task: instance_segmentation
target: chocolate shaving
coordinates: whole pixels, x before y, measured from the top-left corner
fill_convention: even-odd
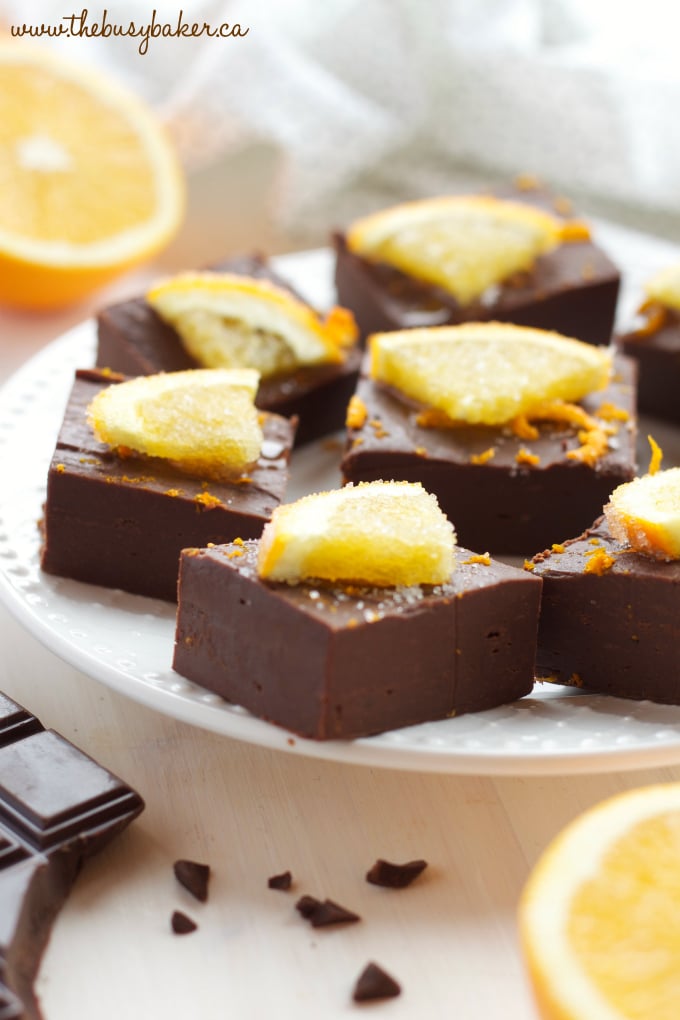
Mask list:
[[[419,859],[402,864],[395,864],[379,858],[366,874],[366,882],[380,886],[390,888],[404,888],[411,884],[427,867],[427,861]]]
[[[353,993],[353,1000],[359,1002],[388,998],[398,996],[401,992],[401,987],[394,979],[375,963],[369,962],[356,981]]]
[[[328,899],[321,901],[311,896],[305,895],[298,900],[295,907],[305,919],[310,921],[311,925],[316,928],[338,924],[356,922],[361,920],[360,916],[353,912]]]
[[[292,884],[292,876],[290,871],[286,871],[282,873],[272,876],[268,880],[268,886],[270,889],[274,889],[286,891],[290,889]]]
[[[202,902],[208,901],[208,883],[210,875],[210,866],[187,860],[177,860],[173,866],[175,877],[195,898]]]
[[[197,924],[185,914],[179,911],[174,911],[172,915],[171,922],[172,931],[176,934],[181,935],[191,933],[197,929]]]

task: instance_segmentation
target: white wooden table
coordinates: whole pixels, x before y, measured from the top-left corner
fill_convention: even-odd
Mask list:
[[[87,864],[56,923],[36,985],[47,1020],[119,1020],[120,1016],[158,1020],[291,1017],[306,1020],[357,1015],[350,990],[366,962],[373,959],[401,981],[403,994],[374,1008],[390,1018],[457,1017],[466,1020],[533,1020],[535,1013],[523,970],[516,933],[516,905],[529,870],[547,841],[574,816],[603,797],[637,785],[680,779],[680,765],[618,774],[499,778],[393,771],[305,758],[252,746],[186,725],[143,706],[81,674],[48,651],[0,606],[0,688],[135,787],[146,800],[146,811],[107,850]],[[94,308],[94,302],[76,312],[48,318],[0,314],[0,379],[6,378],[22,361]],[[360,913],[362,922],[339,929],[313,930],[295,912],[294,903],[303,892],[332,899]],[[431,865],[414,885],[400,892],[367,885],[363,875],[378,856],[399,862],[423,856]],[[171,866],[178,857],[209,863],[213,872],[208,903],[198,904],[175,881]],[[178,908],[198,921],[198,931],[182,938],[170,934],[170,916]],[[288,893],[267,889],[267,877],[287,869],[293,872],[294,888]],[[141,282],[132,277],[112,293],[135,293]]]

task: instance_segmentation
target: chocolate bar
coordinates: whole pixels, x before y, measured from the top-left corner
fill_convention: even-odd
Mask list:
[[[0,1020],[39,1020],[41,1012],[32,986],[51,927],[85,860],[97,852],[141,812],[145,804],[137,793],[57,733],[45,729],[37,718],[0,692]]]

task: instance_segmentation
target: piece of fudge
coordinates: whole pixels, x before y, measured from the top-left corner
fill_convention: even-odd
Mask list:
[[[480,297],[463,305],[448,291],[400,270],[386,263],[372,260],[349,249],[345,233],[339,232],[333,238],[336,255],[335,281],[338,301],[353,312],[364,338],[372,333],[422,326],[435,326],[471,321],[502,321],[551,330],[595,344],[607,344],[611,338],[620,284],[620,272],[606,253],[592,239],[571,240],[538,257],[530,270],[515,273],[486,290]],[[565,220],[573,216],[570,203],[528,179],[517,185],[494,189],[494,197],[528,203]]]
[[[662,561],[634,551],[614,539],[606,520],[601,518],[580,536],[534,557],[532,573],[543,581],[537,657],[537,676],[551,677],[557,682],[622,697],[680,705],[680,642],[678,638],[678,619],[680,611],[680,560]]]
[[[635,328],[617,338],[617,344],[624,354],[636,360],[638,365],[638,404],[640,411],[655,416],[680,424],[680,267],[673,267],[678,277],[676,286],[679,290],[674,306],[667,301],[673,294],[664,294],[663,287],[658,294],[652,282],[652,295],[641,306],[638,313],[639,321]]]
[[[461,424],[454,427],[422,427],[417,420],[424,408],[395,390],[362,375],[355,393],[363,414],[349,431],[341,467],[344,482],[390,479],[418,481],[438,498],[441,508],[455,524],[460,541],[469,547],[503,554],[528,555],[558,539],[574,535],[590,524],[615,486],[634,477],[636,468],[635,365],[628,359],[616,359],[614,376],[608,387],[581,400],[580,407],[593,416],[604,406],[621,416],[606,423],[617,433],[610,437],[607,451],[592,465],[566,456],[579,446],[579,426],[552,422],[540,423],[538,438],[526,441],[508,427]]]
[[[120,457],[96,438],[87,420],[87,409],[96,394],[117,380],[108,373],[82,369],[77,374],[50,466],[42,527],[44,535],[41,564],[45,572],[170,601],[175,601],[180,550],[185,547],[230,541],[236,537],[257,538],[273,510],[283,499],[288,479],[288,463],[294,435],[295,421],[263,412],[264,441],[258,462],[242,479],[227,482],[207,481],[187,475],[160,458]]]
[[[529,573],[458,548],[450,582],[441,585],[380,588],[341,584],[267,582],[258,578],[256,541],[182,552],[174,668],[183,676],[262,717],[300,735],[319,740],[360,737],[425,721],[491,708],[523,696],[532,689],[537,618],[541,586]]]
[[[361,352],[357,347],[348,349],[343,362],[298,367],[294,371],[261,380],[256,402],[259,408],[287,417],[298,417],[295,443],[299,446],[342,428],[346,406],[355,386],[361,359]],[[180,371],[201,366],[185,349],[175,329],[162,320],[144,297],[119,302],[102,310],[97,317],[98,342],[96,360],[97,367],[110,369],[130,376],[154,374],[163,371]],[[268,281],[293,293],[299,300],[303,300],[290,284],[273,271],[264,256],[237,256],[212,267],[216,271],[222,271]]]
[[[32,985],[53,923],[86,860],[101,850],[141,812],[145,804],[136,792],[57,733],[45,730],[37,718],[0,692],[0,1017],[4,1020],[41,1019],[42,1013]]]

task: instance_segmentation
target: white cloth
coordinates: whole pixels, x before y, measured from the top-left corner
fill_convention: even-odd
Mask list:
[[[677,58],[680,18],[674,0],[494,0],[230,0],[186,0],[181,5],[186,21],[239,22],[249,33],[241,38],[151,39],[145,57],[137,52],[138,39],[60,39],[49,44],[117,72],[159,109],[173,133],[190,174],[256,143],[270,145],[278,155],[277,208],[283,227],[294,234],[321,232],[383,200],[451,190],[463,174],[494,178],[533,172],[568,194],[601,198],[680,216],[680,62]],[[0,3],[0,15],[6,24],[59,22],[65,13],[62,2]],[[106,5],[109,21],[148,23],[153,5],[127,1]],[[157,19],[175,23],[181,6],[156,3]],[[104,5],[89,5],[90,23],[100,17]]]

